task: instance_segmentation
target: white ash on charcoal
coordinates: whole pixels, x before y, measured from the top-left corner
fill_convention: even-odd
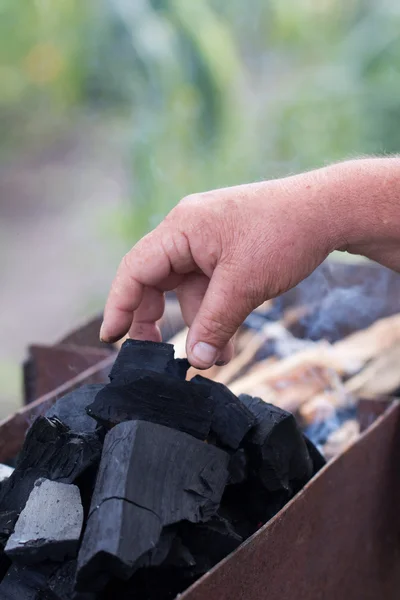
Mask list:
[[[13,560],[25,564],[33,564],[52,559],[58,561],[62,561],[66,558],[77,554],[83,521],[83,510],[78,486],[43,479],[39,479],[36,483],[15,525],[14,532],[9,538],[4,550],[7,556]]]
[[[85,386],[61,398],[45,417],[39,417],[31,426],[13,472],[0,486],[0,600],[106,600],[110,599],[165,600],[175,597],[234,550],[270,518],[323,466],[325,461],[310,441],[305,438],[291,413],[251,396],[238,397],[223,384],[200,376],[185,382],[188,361],[175,359],[172,345],[128,340],[122,346],[111,373],[111,382],[103,386]]]
[[[4,481],[9,478],[12,473],[13,473],[14,469],[8,465],[0,464],[0,484]]]
[[[4,544],[13,531],[16,520],[23,509],[34,486],[36,481],[42,478],[65,483],[73,483],[89,468],[99,462],[102,448],[101,434],[94,432],[89,434],[83,433],[76,433],[55,417],[38,417],[29,430],[22,450],[18,458],[15,469],[8,479],[1,484],[0,491],[0,544]]]

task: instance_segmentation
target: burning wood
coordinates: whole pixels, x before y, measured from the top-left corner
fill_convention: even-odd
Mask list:
[[[128,341],[122,347],[110,375],[111,383],[104,386],[86,386],[61,398],[45,417],[39,417],[31,426],[14,471],[0,484],[0,598],[68,600],[74,598],[97,600],[117,597],[154,598],[161,599],[182,591],[221,560],[278,511],[324,465],[324,460],[310,440],[305,437],[290,413],[250,396],[237,396],[221,383],[197,376],[190,381],[184,381],[188,362],[174,358],[172,345]]]

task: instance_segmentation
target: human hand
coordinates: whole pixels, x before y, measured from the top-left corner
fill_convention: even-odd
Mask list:
[[[176,290],[185,322],[190,327],[187,340],[187,356],[192,365],[198,368],[207,368],[213,364],[227,362],[232,356],[232,338],[238,328],[251,311],[267,299],[275,297],[294,286],[313,271],[333,249],[340,245],[333,216],[333,203],[326,201],[324,176],[322,170],[283,179],[239,186],[189,196],[179,203],[156,229],[139,241],[123,258],[112,286],[105,310],[101,338],[107,342],[115,341],[128,332],[132,338],[160,341],[162,337],[156,323],[164,312],[164,291]]]

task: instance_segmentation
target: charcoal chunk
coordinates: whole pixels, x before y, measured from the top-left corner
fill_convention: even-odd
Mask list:
[[[143,370],[152,371],[158,373],[166,373],[169,365],[174,358],[174,347],[170,344],[128,339],[123,344],[116,359],[109,376],[110,380],[115,383],[122,384],[128,384],[136,380],[138,370]]]
[[[127,582],[116,580],[111,581],[107,587],[103,596],[102,600],[174,600],[178,594],[188,588],[199,576],[193,574],[191,570],[184,569],[176,567],[167,567],[163,565],[158,567],[143,568],[136,572],[132,578]]]
[[[36,482],[24,508],[21,513],[15,526],[14,532],[10,537],[5,548],[5,552],[12,560],[26,564],[34,564],[48,560],[61,561],[68,557],[73,557],[77,552],[83,521],[83,510],[80,497],[79,488],[75,485],[56,482],[45,479],[41,479]]]
[[[165,566],[177,567],[182,568],[188,568],[195,567],[196,562],[192,554],[189,550],[183,543],[181,537],[175,536],[172,542],[170,550],[163,564]]]
[[[239,398],[253,414],[256,419],[257,423],[250,433],[246,440],[246,446],[250,460],[249,467],[269,492],[285,491],[290,494],[299,490],[311,477],[313,473],[313,463],[309,454],[305,440],[293,415],[271,404],[265,402],[258,398],[242,394]]]
[[[213,417],[211,425],[211,430],[215,435],[219,443],[222,445],[236,450],[239,446],[247,433],[255,423],[255,419],[253,415],[241,401],[224,385],[205,378],[201,376],[195,376],[190,382],[196,384],[205,396],[211,396],[215,404]]]
[[[54,600],[96,600],[96,594],[87,593],[80,593],[75,591],[75,581],[77,564],[76,560],[70,560],[63,563],[48,579],[46,589],[47,593],[51,593]]]
[[[183,359],[175,359],[169,362],[166,369],[166,372],[175,377],[182,380],[186,380],[187,372],[191,366],[188,360],[185,358]]]
[[[34,568],[23,565],[19,565],[13,564],[8,571],[0,585],[0,600],[57,600],[52,594],[47,593],[47,579],[54,570],[54,566],[50,565],[42,565],[38,568]]]
[[[13,510],[4,510],[0,512],[0,546],[5,546],[8,538],[11,534],[13,532],[15,523],[17,520],[19,515],[19,511]]]
[[[195,561],[195,568],[191,571],[200,575],[205,573],[236,549],[242,543],[243,538],[235,532],[231,524],[225,519],[219,516],[215,516],[208,522],[195,525],[187,523],[180,527],[180,535],[184,545],[188,548]]]
[[[176,541],[177,537],[177,530],[173,527],[165,527],[162,532],[156,546],[144,555],[136,562],[135,567],[137,569],[144,567],[149,567],[158,566],[165,563],[173,550],[177,545]]]
[[[6,555],[2,549],[0,549],[0,582],[2,581],[7,572],[11,565],[11,561]]]
[[[217,511],[227,481],[229,456],[223,451],[183,433],[157,424],[141,421],[128,421],[115,426],[106,436],[90,513],[78,559],[77,585],[80,591],[96,591],[102,588],[111,576],[127,579],[131,576],[139,559],[157,545],[163,528],[183,520],[195,523],[210,519]]]
[[[229,479],[228,484],[236,484],[244,482],[247,478],[248,464],[247,456],[244,448],[240,448],[231,456],[228,469],[229,471]]]
[[[203,395],[189,382],[178,380],[164,374],[144,372],[133,383],[122,385],[110,384],[104,387],[97,395],[94,402],[87,407],[88,414],[102,424],[109,427],[125,421],[138,419],[160,424],[182,431],[202,440],[206,438],[209,432],[213,415],[214,404],[208,393]]]
[[[95,420],[88,416],[85,409],[90,403],[94,401],[96,395],[104,386],[104,384],[92,384],[90,385],[85,385],[77,389],[58,399],[54,405],[47,411],[45,417],[56,417],[69,428],[73,433],[89,433],[95,431],[97,424]]]
[[[102,444],[97,434],[75,434],[56,418],[38,417],[29,430],[27,434],[23,448],[19,456],[14,472],[2,485],[0,489],[0,539],[3,544],[13,530],[15,522],[26,503],[37,479],[43,478],[64,483],[72,483],[91,466],[99,461]]]

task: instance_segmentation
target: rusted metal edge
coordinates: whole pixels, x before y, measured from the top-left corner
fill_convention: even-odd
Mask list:
[[[39,398],[51,392],[56,388],[65,383],[89,368],[95,366],[102,360],[110,356],[110,352],[104,349],[84,346],[78,346],[69,344],[55,346],[33,345],[29,346],[29,357],[24,366],[24,396],[25,404],[30,403]],[[115,358],[116,352],[113,353]]]
[[[387,411],[345,451],[330,462],[270,521],[239,548],[184,593],[180,600],[355,600],[397,599],[400,587],[400,520],[399,515],[400,495],[400,404],[395,400]]]
[[[107,382],[107,378],[113,363],[115,359],[115,355],[110,355],[68,381],[18,411],[9,417],[0,422],[0,462],[7,462],[15,457],[21,449],[24,439],[26,431],[36,417],[46,412],[51,405],[61,396],[84,384],[93,383],[100,383]]]

